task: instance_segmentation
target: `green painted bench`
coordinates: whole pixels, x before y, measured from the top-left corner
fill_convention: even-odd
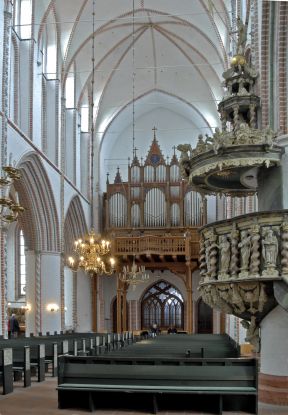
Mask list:
[[[243,410],[247,412],[257,414],[258,375],[257,363],[256,359],[241,359],[238,364],[232,364],[219,362],[219,365],[183,365],[179,366],[138,364],[134,365],[104,364],[82,363],[69,357],[64,356],[59,359],[58,393],[58,409],[66,408],[85,407],[91,410],[116,403],[120,404],[130,402],[134,405],[144,407],[157,414],[158,406],[162,407],[170,401],[175,403],[175,395],[179,395],[181,406],[185,402],[190,408],[194,408],[194,403],[200,404],[201,411],[208,410],[221,415],[222,410],[238,411]]]

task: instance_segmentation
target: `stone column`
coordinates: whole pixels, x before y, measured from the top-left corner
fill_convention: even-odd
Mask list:
[[[121,333],[122,329],[122,291],[121,282],[118,277],[117,282],[117,332],[120,333]]]
[[[60,332],[65,323],[65,320],[63,326],[61,323],[62,318],[61,313],[62,298],[61,297],[62,293],[60,277],[60,273],[61,253],[45,252],[42,251],[39,255],[39,266],[41,270],[41,284],[40,288],[41,292],[41,301],[40,305],[41,315],[40,331],[44,333],[47,331],[53,332],[55,331]],[[59,307],[59,311],[48,311],[47,306],[49,304],[54,304]],[[37,277],[37,263],[38,259],[36,257],[36,279]],[[36,321],[38,316],[37,315],[35,319]],[[63,305],[63,311],[64,309],[64,303]]]
[[[95,332],[97,332],[98,326],[97,321],[98,317],[97,308],[98,288],[98,276],[96,275],[95,274],[91,280],[92,298],[92,330]]]
[[[34,250],[27,250],[25,254],[26,256],[26,271],[27,275],[26,284],[26,303],[30,306],[30,310],[25,312],[26,330],[26,336],[29,336],[31,332],[36,335],[41,329],[41,278],[39,266],[37,259],[37,285],[36,282],[36,259],[39,255],[38,253],[36,254]],[[37,317],[37,324],[36,321],[36,315]]]
[[[288,313],[282,307],[277,306],[261,321],[261,361],[259,381],[259,400],[269,404],[284,405],[288,405],[288,339],[287,335],[288,329]]]
[[[288,312],[284,310],[281,306],[277,306],[263,319],[260,326],[261,330],[261,360],[259,382],[259,400],[266,403],[281,405],[288,405],[288,339],[287,335],[288,329]],[[277,139],[277,145],[284,147],[285,151],[281,161],[281,166],[278,168],[269,169],[269,175],[265,173],[266,175],[260,183],[259,204],[259,210],[284,209],[288,209],[288,135],[283,135]],[[279,248],[282,256],[281,273],[284,278],[287,271],[286,258],[286,236],[284,236],[285,229],[283,229],[282,239],[279,243]],[[288,284],[286,284],[287,290],[288,295]]]
[[[193,306],[192,293],[193,295],[192,288],[192,278],[191,265],[189,261],[187,264],[186,262],[186,280],[187,300],[187,325],[186,330],[187,330],[189,334],[193,333]]]

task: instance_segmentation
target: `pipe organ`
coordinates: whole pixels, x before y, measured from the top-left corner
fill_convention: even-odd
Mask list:
[[[141,164],[134,150],[132,162],[128,165],[128,182],[123,182],[118,168],[113,184],[107,183],[107,192],[105,197],[106,231],[111,232],[112,230],[117,233],[129,230],[161,230],[169,228],[170,232],[179,228],[199,227],[206,223],[206,206],[200,194],[192,190],[190,186],[180,178],[179,162],[174,150],[171,162],[165,160],[155,135],[146,159]]]
[[[193,191],[190,185],[180,178],[179,162],[174,150],[171,161],[165,160],[156,139],[154,130],[154,136],[146,159],[140,162],[134,148],[132,161],[128,165],[128,181],[123,181],[118,167],[114,181],[110,184],[107,177],[107,191],[104,195],[105,233],[112,243],[111,248],[111,253],[118,258],[118,274],[123,265],[130,265],[134,263],[138,265],[144,265],[146,269],[154,272],[167,270],[182,277],[187,289],[187,303],[185,307],[185,327],[188,332],[193,332],[192,272],[198,268],[199,246],[198,228],[206,223],[206,203],[199,193]],[[121,331],[125,327],[126,321],[125,312],[121,308],[125,302],[127,286],[118,279],[117,298],[117,330]]]

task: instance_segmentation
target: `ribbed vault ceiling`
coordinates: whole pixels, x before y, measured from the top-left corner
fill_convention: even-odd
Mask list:
[[[141,99],[154,91],[161,91],[171,102],[171,97],[187,104],[193,117],[193,110],[195,115],[193,122],[200,128],[204,126],[214,127],[219,121],[216,102],[222,98],[221,75],[228,64],[227,52],[229,48],[230,12],[230,1],[219,0],[134,0],[134,9],[132,0],[95,0],[95,63],[94,96],[96,128],[98,132],[105,132],[110,123],[135,99],[140,101],[137,107],[141,113]],[[89,89],[91,92],[92,56],[92,0],[67,0],[43,1],[42,31],[45,23],[54,19],[56,23],[58,44],[61,44],[62,61],[60,65],[63,79],[71,72],[76,72],[76,106],[88,104]],[[157,108],[157,103],[153,102],[153,109]],[[133,94],[133,72],[135,74]],[[159,102],[159,107],[163,106],[163,102]]]

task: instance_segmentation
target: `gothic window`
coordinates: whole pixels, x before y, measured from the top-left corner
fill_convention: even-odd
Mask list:
[[[142,310],[142,329],[146,329],[151,327],[156,322],[158,326],[163,329],[167,329],[170,327],[174,327],[183,329],[184,321],[184,302],[181,293],[173,286],[167,282],[162,280],[163,281],[158,282],[147,290],[143,297],[141,306]]]
[[[75,106],[75,78],[74,73],[70,73],[66,80],[65,91],[66,104],[66,108],[74,108]]]
[[[14,0],[13,11],[13,17],[14,29],[19,37],[22,39],[31,39],[31,33],[32,11],[32,0]]]
[[[26,266],[25,245],[25,241],[24,237],[23,230],[16,227],[15,244],[16,242],[15,251],[16,255],[15,256],[15,278],[16,276],[15,285],[15,295],[16,299],[17,299],[26,295]]]

